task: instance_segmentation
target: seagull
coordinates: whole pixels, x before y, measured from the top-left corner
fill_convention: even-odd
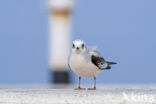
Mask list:
[[[107,61],[101,56],[99,51],[95,48],[88,48],[85,43],[84,41],[80,40],[74,40],[72,46],[72,50],[71,55],[69,61],[69,65],[73,72],[77,74],[79,77],[79,79],[78,88],[75,88],[75,90],[85,90],[85,88],[81,88],[80,85],[81,76],[82,77],[93,77],[94,79],[94,87],[92,88],[88,88],[88,90],[96,90],[96,76],[102,72],[103,70],[107,70],[111,69],[111,66],[110,65],[114,64],[118,64],[115,62],[111,62]]]

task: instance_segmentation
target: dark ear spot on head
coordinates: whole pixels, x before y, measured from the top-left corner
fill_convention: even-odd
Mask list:
[[[82,48],[84,48],[84,44],[82,44]]]
[[[75,48],[75,45],[73,43],[73,48]]]

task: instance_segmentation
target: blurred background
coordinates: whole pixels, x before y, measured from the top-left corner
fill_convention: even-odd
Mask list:
[[[85,41],[87,45],[92,46],[97,45],[102,54],[106,60],[113,61],[117,62],[118,64],[113,66],[111,71],[103,71],[97,78],[97,83],[100,84],[156,84],[156,78],[155,76],[156,70],[155,66],[156,54],[156,0],[75,0],[72,10],[72,29],[70,42],[76,39],[81,39]],[[0,0],[0,85],[9,84],[50,84],[54,74],[52,74],[52,68],[49,68],[49,26],[48,11],[47,1],[43,0]],[[77,80],[78,76],[74,74],[71,70],[69,70],[70,76],[70,82],[74,84],[78,82]],[[81,83],[92,84],[93,78],[83,78]]]

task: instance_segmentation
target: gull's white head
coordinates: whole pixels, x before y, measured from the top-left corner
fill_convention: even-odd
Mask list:
[[[84,53],[86,50],[86,46],[84,41],[80,40],[77,40],[73,41],[72,49],[72,53],[79,54]]]

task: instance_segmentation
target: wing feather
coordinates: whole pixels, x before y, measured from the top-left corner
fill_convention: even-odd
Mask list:
[[[92,63],[100,69],[103,69],[107,67],[108,65],[105,61],[103,57],[92,55],[91,58]]]

